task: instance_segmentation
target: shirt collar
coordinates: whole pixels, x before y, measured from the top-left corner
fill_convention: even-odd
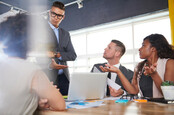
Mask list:
[[[113,65],[118,68],[119,68],[120,64],[120,63]],[[109,64],[108,62],[107,64]]]
[[[119,62],[118,64],[114,65],[115,67],[119,68],[120,64]]]
[[[53,30],[56,29],[57,29],[58,31],[59,27],[58,28],[54,27],[48,20],[48,23]]]

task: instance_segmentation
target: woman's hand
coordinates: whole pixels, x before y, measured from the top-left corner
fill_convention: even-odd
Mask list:
[[[50,105],[48,103],[48,99],[39,99],[39,104],[38,102],[39,108],[40,109],[49,109],[50,107]]]
[[[144,75],[151,75],[155,73],[156,73],[156,71],[157,63],[154,64],[149,67],[150,66],[144,66]]]
[[[50,109],[50,105],[48,103],[48,99],[39,98],[41,99],[39,99],[38,108],[41,109]],[[56,88],[57,88],[57,85],[53,85],[53,82],[49,82]],[[58,90],[59,90],[59,89],[58,88]]]

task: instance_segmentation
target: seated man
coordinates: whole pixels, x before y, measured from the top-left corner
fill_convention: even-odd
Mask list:
[[[92,72],[102,72],[102,69],[101,71],[100,66],[105,66],[105,64],[113,65],[119,68],[129,81],[130,82],[131,82],[133,75],[133,71],[130,70],[121,65],[119,61],[120,61],[120,58],[124,55],[125,51],[125,47],[123,43],[117,40],[112,40],[110,44],[106,47],[104,53],[103,52],[103,56],[107,61],[107,63],[97,64],[94,65],[91,71]],[[122,95],[124,92],[124,88],[119,78],[116,73],[110,73],[109,71],[108,76],[108,78],[115,82],[117,84],[121,86],[121,88],[117,90],[109,86],[108,88],[107,86],[107,96],[111,96],[110,95],[115,97],[118,96]]]

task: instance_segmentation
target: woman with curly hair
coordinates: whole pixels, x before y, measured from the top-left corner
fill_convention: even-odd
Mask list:
[[[137,66],[134,71],[134,75],[131,83],[128,81],[118,68],[114,67],[115,66],[105,65],[108,67],[101,67],[102,70],[106,72],[107,71],[113,72],[117,73],[125,89],[131,94],[136,94],[140,93],[142,97],[151,97],[158,98],[163,97],[161,89],[161,87],[160,87],[162,82],[167,80],[170,81],[174,81],[174,53],[173,46],[169,44],[164,36],[160,34],[152,34],[144,38],[142,45],[142,46],[139,50],[139,54],[141,59],[145,59],[144,61],[140,62]]]

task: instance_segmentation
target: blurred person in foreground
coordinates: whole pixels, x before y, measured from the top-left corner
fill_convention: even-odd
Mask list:
[[[162,91],[161,88],[161,83],[164,81],[174,81],[174,53],[173,46],[169,44],[165,37],[163,35],[159,34],[152,34],[146,37],[145,37],[143,41],[142,46],[139,50],[139,55],[141,59],[144,59],[144,61],[140,62],[137,66],[134,71],[134,74],[131,85],[130,83],[126,78],[119,68],[113,66],[107,65],[106,66],[108,67],[103,67],[101,66],[102,71],[108,72],[108,71],[117,73],[125,89],[131,94],[136,94],[140,93],[142,97],[148,97],[159,98],[163,97]]]
[[[0,24],[0,43],[3,44],[4,48],[3,47],[4,53],[9,56],[8,57],[0,60],[0,74],[1,72],[0,79],[0,100],[1,98],[0,105],[0,114],[5,115],[30,115],[34,113],[38,106],[38,103],[39,99],[47,99],[46,103],[44,104],[45,108],[52,110],[58,111],[59,110],[65,110],[65,102],[61,94],[57,88],[50,82],[45,74],[41,71],[40,67],[39,67],[33,63],[29,62],[26,60],[28,51],[28,46],[32,44],[28,44],[29,38],[28,39],[29,16],[25,14],[18,14],[15,16],[9,17],[8,19]]]

